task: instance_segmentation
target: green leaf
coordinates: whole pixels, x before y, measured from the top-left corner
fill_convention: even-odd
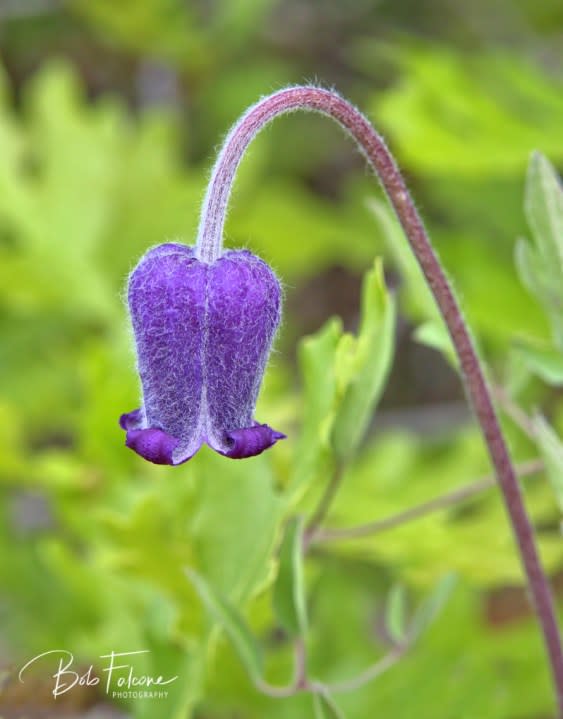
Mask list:
[[[256,685],[260,682],[262,674],[262,665],[261,656],[254,637],[246,623],[229,601],[218,593],[197,573],[188,567],[186,573],[197,592],[201,600],[213,618],[222,626],[250,677]]]
[[[526,59],[513,53],[489,52],[466,54],[440,44],[406,43],[392,49],[391,58],[403,66],[398,81],[383,92],[379,91],[374,94],[371,106],[372,115],[393,137],[404,163],[409,167],[426,175],[483,179],[521,172],[524,157],[531,147],[541,147],[559,160],[563,155],[561,140],[560,118],[563,112],[563,100],[560,84]],[[527,108],[526,113],[513,111],[516,105]]]
[[[563,385],[563,355],[559,350],[546,346],[540,347],[527,344],[522,344],[514,348],[514,352],[524,363],[528,370],[540,378],[547,383],[554,386]]]
[[[396,303],[385,287],[382,260],[377,260],[373,269],[366,274],[363,285],[360,331],[357,338],[345,334],[340,340],[335,355],[335,370],[338,408],[332,435],[332,441],[336,456],[342,462],[352,456],[364,435],[376,404],[382,393],[392,364],[396,315]]]
[[[191,534],[194,544],[194,551],[200,567],[204,567],[206,578],[217,591],[228,597],[235,606],[239,607],[272,579],[274,566],[272,557],[281,522],[285,514],[285,503],[274,490],[275,477],[269,457],[266,453],[243,462],[234,463],[214,452],[202,451],[191,469],[191,478],[196,484],[193,512],[191,516]]]
[[[406,632],[406,596],[404,586],[400,585],[394,585],[389,593],[387,600],[385,618],[385,625],[390,636],[395,644],[399,644],[404,641]]]
[[[315,692],[313,696],[315,719],[344,719],[344,715],[326,690]]]
[[[529,225],[534,237],[537,246],[543,258],[561,272],[563,268],[563,191],[555,169],[546,158],[540,152],[534,152],[529,165],[527,177],[524,206]]]
[[[546,473],[554,491],[559,508],[563,513],[563,443],[553,429],[543,417],[538,415],[534,420],[535,434],[538,446],[546,466]]]
[[[281,625],[291,637],[303,636],[307,630],[307,616],[303,564],[303,548],[302,544],[303,530],[303,520],[299,516],[288,521],[280,550],[278,574],[273,593],[273,600],[274,610]]]
[[[452,573],[443,577],[437,584],[433,591],[423,601],[417,609],[411,621],[409,629],[409,634],[413,640],[418,639],[421,635],[430,625],[434,621],[441,611],[452,593],[456,580],[456,576]]]
[[[537,152],[532,155],[527,176],[525,198],[525,210],[534,241],[533,246],[521,239],[517,244],[515,257],[518,270],[523,283],[542,305],[550,321],[554,340],[559,348],[563,349],[563,190],[554,168],[544,156]]]
[[[307,484],[317,477],[323,475],[331,456],[330,437],[334,415],[334,405],[336,393],[336,380],[334,370],[334,365],[336,350],[342,334],[342,325],[340,319],[332,317],[318,333],[302,340],[298,350],[299,363],[303,379],[303,423],[296,454],[296,462],[293,478],[289,490],[290,494],[297,495],[305,489]]]
[[[458,368],[459,362],[450,337],[442,321],[436,321],[430,320],[418,326],[414,333],[414,339],[421,344],[425,345],[434,349],[443,354],[453,367]]]

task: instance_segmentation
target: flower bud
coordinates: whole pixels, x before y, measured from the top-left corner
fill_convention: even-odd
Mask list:
[[[143,407],[120,417],[120,424],[127,432],[126,445],[146,459],[157,464],[179,464],[191,458],[204,442],[221,454],[233,458],[243,458],[259,454],[285,436],[266,425],[254,422],[254,409],[271,347],[281,317],[281,288],[275,275],[266,263],[246,250],[227,251],[212,263],[205,263],[196,258],[193,248],[178,243],[168,243],[152,248],[143,256],[129,278],[128,301],[135,336],[138,366],[143,392]]]

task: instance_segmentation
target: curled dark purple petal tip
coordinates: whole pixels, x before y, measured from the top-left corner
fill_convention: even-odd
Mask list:
[[[278,440],[286,438],[284,434],[274,430],[264,423],[263,425],[256,425],[252,427],[234,430],[227,433],[227,440],[229,444],[229,449],[220,453],[230,458],[237,459],[241,459],[258,455],[276,443]]]
[[[122,414],[119,419],[119,424],[122,429],[127,430],[141,429],[143,420],[143,413],[141,409],[137,409],[130,412]]]
[[[158,429],[131,429],[127,431],[126,440],[126,446],[133,450],[145,459],[153,463],[170,465],[177,464],[173,458],[173,453],[179,442],[179,440]]]

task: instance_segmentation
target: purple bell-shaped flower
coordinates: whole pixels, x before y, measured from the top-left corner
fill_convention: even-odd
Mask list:
[[[129,278],[128,301],[135,336],[139,371],[143,393],[143,407],[120,417],[120,424],[127,432],[126,445],[153,463],[177,465],[190,459],[204,442],[221,454],[233,458],[243,458],[259,454],[285,436],[266,425],[255,422],[253,414],[265,367],[281,315],[281,288],[275,275],[266,263],[246,250],[228,251],[209,264],[196,258],[193,248],[178,243],[166,243],[153,248],[143,256]]]

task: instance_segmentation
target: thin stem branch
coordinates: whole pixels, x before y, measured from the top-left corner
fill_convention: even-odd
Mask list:
[[[353,678],[331,684],[325,684],[316,680],[308,679],[306,672],[305,655],[302,650],[303,644],[296,643],[295,647],[296,651],[295,679],[290,685],[283,687],[274,686],[262,680],[258,680],[256,684],[259,691],[270,697],[278,699],[290,698],[302,692],[321,693],[328,692],[329,694],[346,693],[354,691],[364,686],[384,673],[400,660],[411,647],[408,643],[395,647],[382,658]]]
[[[344,474],[344,467],[340,462],[335,468],[332,476],[325,488],[318,505],[311,518],[304,533],[304,550],[306,550],[311,540],[315,535],[319,527],[325,518],[342,482]]]
[[[298,689],[292,684],[282,687],[274,686],[263,680],[257,680],[255,684],[256,688],[263,694],[269,697],[277,699],[282,699],[292,697],[301,691],[305,691],[305,689]]]
[[[492,475],[487,476],[400,512],[383,519],[348,528],[336,529],[319,529],[311,538],[312,543],[323,543],[341,540],[358,539],[378,534],[395,528],[443,509],[447,509],[497,486],[496,476]],[[522,478],[539,473],[544,470],[544,462],[539,459],[533,459],[516,466],[518,476]]]
[[[395,648],[388,652],[385,656],[353,678],[332,684],[326,686],[326,689],[332,694],[353,692],[364,686],[384,673],[401,659],[409,647],[406,645]]]
[[[289,698],[301,692],[314,691],[316,686],[307,678],[307,657],[305,644],[303,638],[297,638],[294,643],[294,674],[292,682],[286,686],[274,686],[261,679],[256,680],[256,686],[260,692],[274,698]]]
[[[265,98],[249,109],[228,134],[213,170],[203,205],[195,255],[202,261],[212,263],[222,252],[223,231],[228,201],[236,171],[249,144],[261,129],[279,115],[298,110],[315,111],[332,118],[352,136],[376,173],[399,220],[445,321],[458,357],[468,397],[482,431],[497,476],[527,579],[535,610],[541,627],[556,691],[559,718],[563,719],[563,655],[552,595],[539,555],[533,529],[525,507],[519,484],[495,410],[493,400],[474,344],[455,295],[432,245],[402,176],[383,139],[357,109],[334,92],[311,86],[286,88]]]
[[[302,690],[308,687],[309,683],[307,673],[307,653],[304,638],[299,638],[295,640],[294,649],[295,664],[294,667],[294,679],[293,684],[296,689]]]

